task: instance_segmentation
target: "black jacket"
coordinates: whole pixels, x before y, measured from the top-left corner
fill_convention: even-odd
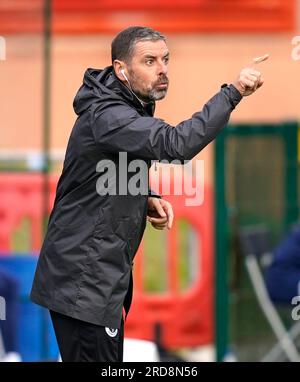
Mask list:
[[[132,261],[142,238],[146,223],[148,195],[144,192],[136,195],[120,192],[118,174],[119,164],[119,152],[127,152],[129,162],[137,159],[146,161],[148,168],[151,160],[173,159],[187,160],[192,158],[210,142],[227,123],[231,112],[241,99],[240,93],[232,86],[225,86],[204,106],[203,110],[194,114],[192,118],[173,127],[164,121],[153,117],[154,104],[149,104],[144,107],[125,85],[115,77],[111,66],[103,70],[88,69],[85,73],[83,83],[74,100],[74,109],[78,116],[69,140],[62,173],[58,183],[55,203],[51,214],[45,239],[41,251],[30,298],[35,302],[57,312],[91,323],[118,328],[121,321],[123,304],[129,310],[132,289],[131,274]],[[103,188],[116,190],[115,195],[100,195]],[[146,178],[140,179],[145,189],[149,186]],[[129,182],[134,173],[128,171],[126,175]],[[109,173],[109,181],[101,182]],[[114,163],[117,171],[112,171]]]

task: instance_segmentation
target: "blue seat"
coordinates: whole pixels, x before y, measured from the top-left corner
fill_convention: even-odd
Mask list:
[[[31,302],[29,296],[36,267],[37,261],[37,257],[29,254],[6,254],[0,256],[0,267],[8,272],[19,281],[19,313],[20,311],[18,334],[18,348],[23,361],[40,361],[57,360],[59,353],[56,340],[49,313],[47,310]]]

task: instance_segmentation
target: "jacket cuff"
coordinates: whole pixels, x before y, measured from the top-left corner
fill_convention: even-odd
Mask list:
[[[233,110],[242,99],[243,97],[239,91],[238,91],[234,85],[230,84],[231,85],[223,84],[221,87],[221,91],[228,97],[231,104],[233,108]]]
[[[162,198],[162,196],[158,194],[154,191],[150,189],[149,188],[148,195],[150,197]]]

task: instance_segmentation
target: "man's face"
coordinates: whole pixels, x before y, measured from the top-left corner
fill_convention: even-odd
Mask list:
[[[130,85],[134,93],[136,93],[139,98],[146,102],[159,100],[164,98],[167,92],[169,81],[167,75],[167,67],[169,59],[169,53],[166,44],[162,39],[157,41],[140,41],[135,44],[132,58],[129,64],[127,64]]]

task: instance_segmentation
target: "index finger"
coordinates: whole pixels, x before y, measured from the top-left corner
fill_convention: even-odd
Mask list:
[[[253,59],[251,67],[252,65],[252,67],[262,62],[267,60],[269,58],[269,54],[265,54],[265,55],[254,58]]]

